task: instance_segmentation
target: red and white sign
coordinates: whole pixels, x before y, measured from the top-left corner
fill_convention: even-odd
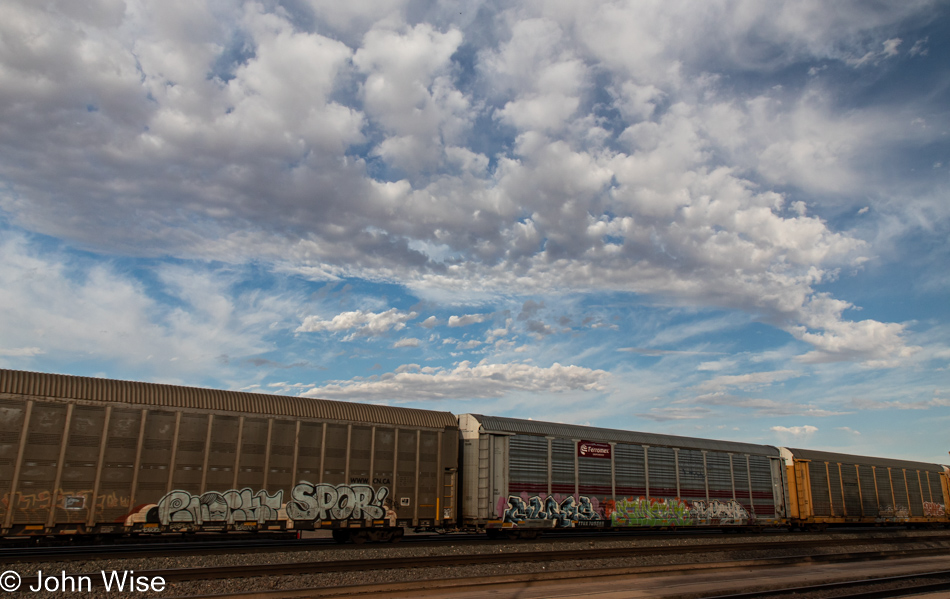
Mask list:
[[[587,457],[611,459],[611,447],[609,443],[604,443],[585,441],[579,441],[578,446],[578,457]]]

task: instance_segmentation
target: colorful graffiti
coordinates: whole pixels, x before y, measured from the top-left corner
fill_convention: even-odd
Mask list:
[[[167,494],[160,499],[155,507],[150,507],[147,520],[167,525],[172,522],[188,522],[200,525],[211,522],[232,524],[236,522],[255,521],[261,523],[279,518],[278,510],[282,507],[282,490],[271,496],[261,489],[255,494],[249,487],[239,490],[230,490],[223,492],[210,491],[198,496],[185,491],[176,490]]]
[[[923,502],[924,517],[945,517],[945,505],[943,504],[931,502]]]
[[[370,485],[346,485],[314,484],[303,482],[294,487],[291,494],[293,498],[286,504],[287,517],[294,520],[315,520],[332,519],[336,520],[353,519],[380,519],[390,515],[391,510],[385,501],[389,494],[389,487],[380,487],[375,490]]]
[[[556,522],[555,526],[562,527],[571,527],[575,522],[603,519],[602,514],[596,504],[598,499],[585,496],[566,495],[562,498],[558,495],[536,495],[528,497],[524,492],[522,496],[510,495],[507,500],[499,498],[498,511],[504,522],[522,522],[526,520],[552,520]]]
[[[708,502],[702,501],[693,501],[690,507],[690,512],[698,524],[745,524],[752,520],[748,511],[737,500],[731,500],[727,502],[722,502],[718,500],[712,500]]]
[[[628,527],[641,526],[668,526],[691,525],[693,521],[689,506],[684,502],[676,498],[666,499],[647,498],[639,498],[621,499],[608,506],[609,519],[612,526]]]

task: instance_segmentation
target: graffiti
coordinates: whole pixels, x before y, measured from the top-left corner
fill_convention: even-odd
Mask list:
[[[66,491],[59,489],[54,493],[43,491],[35,493],[26,493],[18,492],[13,508],[17,512],[24,515],[46,514],[56,498],[55,504],[59,507],[70,510],[79,510],[87,508],[88,498],[92,498],[93,489],[74,491],[76,490]],[[97,496],[95,504],[97,513],[109,508],[128,507],[129,499],[127,495],[119,495],[114,491],[107,494],[101,493]],[[9,493],[5,493],[0,499],[0,503],[5,509],[9,509],[11,502]]]
[[[306,482],[302,482],[294,487],[291,494],[293,499],[286,504],[287,516],[293,520],[315,520],[332,519],[336,520],[355,519],[381,519],[393,510],[383,503],[389,494],[389,487],[381,487],[375,490],[370,485],[340,485],[320,484],[316,485]]]
[[[693,501],[690,507],[690,512],[698,523],[715,524],[744,524],[752,519],[746,509],[737,500],[731,500],[727,502],[722,502],[718,500],[712,500],[707,503],[704,501]]]
[[[548,495],[544,496],[536,495],[528,497],[525,492],[520,496],[512,495],[506,500],[500,497],[498,508],[504,522],[519,522],[527,520],[554,520],[559,527],[571,527],[575,522],[603,519],[598,509],[596,498],[592,499],[586,496],[569,495],[560,500],[558,495]]]
[[[923,505],[924,515],[927,517],[945,517],[945,508],[944,504],[935,503],[931,502],[924,502]]]
[[[879,508],[879,517],[883,518],[904,519],[909,518],[909,510],[907,507],[900,505],[895,506],[887,505]]]
[[[667,526],[690,525],[693,521],[689,506],[684,502],[675,498],[669,499],[622,498],[614,503],[609,513],[612,526]]]
[[[236,522],[253,521],[262,522],[278,519],[278,511],[281,507],[282,491],[278,491],[275,495],[268,495],[263,489],[254,494],[250,488],[239,490],[229,490],[222,493],[213,491],[197,496],[185,491],[175,490],[163,496],[154,507],[149,506],[147,521],[156,521],[164,525],[174,522],[186,522],[200,525],[209,522],[215,522],[232,524]]]

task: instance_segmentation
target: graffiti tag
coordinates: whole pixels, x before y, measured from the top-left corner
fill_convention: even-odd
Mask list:
[[[743,524],[747,522],[751,519],[747,510],[737,500],[731,500],[727,502],[722,502],[718,500],[712,500],[707,503],[704,501],[693,501],[690,507],[690,511],[697,521],[707,523],[730,524]]]
[[[389,488],[381,487],[375,490],[371,486],[362,484],[350,485],[313,484],[306,482],[302,482],[294,487],[291,494],[292,498],[287,504],[287,516],[293,520],[313,520],[332,519],[336,520],[355,519],[380,519],[388,514],[384,502],[389,494]]]
[[[501,499],[499,503],[499,510],[504,522],[518,522],[526,520],[555,520],[558,527],[570,527],[576,522],[602,519],[602,515],[589,497],[569,495],[559,501],[556,496],[548,495],[543,497],[539,495],[525,497],[510,495],[507,500]]]
[[[927,517],[945,517],[945,508],[944,504],[942,504],[931,502],[924,502],[923,505],[924,515]]]
[[[282,505],[282,490],[271,496],[261,489],[255,495],[249,487],[239,490],[230,490],[223,492],[210,491],[198,496],[185,491],[176,490],[167,494],[160,499],[155,509],[155,516],[160,524],[167,525],[171,522],[191,522],[199,525],[209,522],[218,522],[232,524],[236,522],[253,521],[262,522],[279,519],[278,511]],[[150,509],[149,520],[154,519]]]
[[[652,498],[648,500],[641,498],[620,499],[614,503],[610,516],[611,526],[665,526],[688,525],[693,524],[693,518],[688,505],[677,498],[665,499]]]

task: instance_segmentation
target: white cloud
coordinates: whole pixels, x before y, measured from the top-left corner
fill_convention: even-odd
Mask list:
[[[357,329],[355,333],[347,337],[348,340],[360,336],[376,336],[384,334],[391,330],[403,330],[406,326],[406,322],[413,319],[417,316],[416,312],[404,313],[394,307],[384,312],[378,313],[360,310],[344,312],[335,316],[329,320],[324,320],[317,316],[307,316],[295,332],[316,332],[325,331],[336,332]]]
[[[485,313],[487,314],[470,314],[459,316],[454,315],[449,317],[448,322],[448,327],[456,327],[469,326],[473,324],[478,324],[484,322],[489,319],[493,315]]]
[[[811,436],[819,430],[817,427],[810,425],[805,425],[803,426],[794,426],[790,427],[778,426],[774,426],[770,428],[771,431],[785,435],[789,435],[796,438],[807,438]]]
[[[781,371],[759,372],[737,375],[722,375],[701,383],[696,388],[703,391],[715,391],[734,387],[748,391],[766,387],[775,383],[803,376],[802,372],[788,370]]]
[[[421,340],[416,338],[405,338],[397,341],[393,344],[392,348],[411,347],[419,347],[421,344]]]
[[[483,361],[476,365],[464,360],[452,369],[440,368],[420,369],[415,365],[376,377],[354,379],[347,381],[334,381],[306,392],[303,396],[331,399],[346,399],[357,398],[363,401],[394,400],[420,400],[497,398],[512,392],[545,393],[560,393],[568,391],[600,392],[606,390],[609,379],[608,372],[571,365],[565,366],[555,363],[546,368],[518,363],[494,364]]]

